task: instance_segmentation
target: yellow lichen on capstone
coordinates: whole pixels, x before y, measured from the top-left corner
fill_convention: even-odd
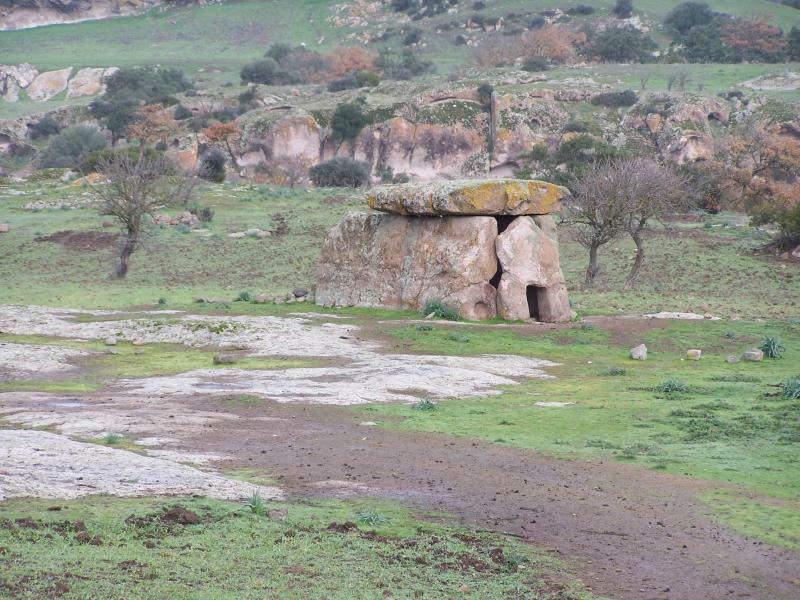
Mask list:
[[[483,215],[487,216],[510,215],[544,215],[559,211],[561,199],[569,193],[565,188],[545,182],[532,180],[497,179],[485,180],[441,181],[383,186],[376,186],[368,200],[369,206],[375,210],[404,215],[432,216],[443,215]]]

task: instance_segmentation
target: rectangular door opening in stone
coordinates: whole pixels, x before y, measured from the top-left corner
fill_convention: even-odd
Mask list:
[[[350,306],[377,307],[398,310],[421,310],[429,300],[435,300],[458,310],[463,319],[484,320],[499,317],[509,320],[566,321],[573,317],[560,264],[555,217],[568,190],[542,181],[498,179],[429,182],[375,187],[369,197],[370,211],[349,213],[330,231],[324,243],[317,271],[316,302],[323,306]]]

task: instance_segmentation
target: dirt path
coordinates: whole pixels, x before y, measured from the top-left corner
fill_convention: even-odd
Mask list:
[[[391,431],[361,424],[365,417],[346,405],[368,402],[415,400],[420,390],[436,398],[498,393],[498,388],[526,378],[547,377],[548,361],[512,356],[454,357],[404,354],[405,348],[382,338],[377,330],[323,315],[284,317],[228,317],[220,328],[219,318],[176,314],[167,320],[147,315],[131,317],[117,313],[85,313],[30,307],[0,307],[0,328],[8,333],[103,339],[108,335],[144,343],[169,342],[201,347],[246,347],[252,355],[321,357],[338,362],[312,368],[210,371],[206,369],[170,376],[117,381],[97,393],[76,395],[18,392],[0,393],[0,415],[16,427],[48,427],[64,435],[46,439],[53,444],[115,432],[142,446],[147,455],[175,463],[206,464],[220,469],[253,468],[275,478],[289,497],[367,494],[399,500],[424,509],[448,511],[470,525],[509,532],[577,561],[575,571],[592,590],[614,598],[688,600],[735,598],[781,599],[800,598],[800,558],[790,552],[745,539],[711,522],[697,496],[705,484],[616,462],[558,460],[527,451],[442,435]],[[23,353],[11,343],[0,349],[10,359],[0,363],[0,374],[18,378],[22,361],[40,376],[69,366],[70,357],[52,353],[49,347]],[[661,326],[657,321],[617,318],[609,329],[619,343],[637,338],[643,329]],[[38,458],[28,444],[19,444],[14,463],[36,471]],[[261,397],[259,402],[229,401],[244,392]],[[194,480],[198,473],[180,474]]]
[[[506,447],[435,434],[397,432],[359,425],[360,418],[350,410],[332,406],[289,406],[271,403],[262,407],[239,410],[240,420],[229,420],[186,442],[195,450],[237,456],[223,466],[256,468],[279,477],[279,485],[293,496],[321,496],[351,491],[397,499],[423,508],[453,512],[467,524],[510,532],[522,536],[532,543],[578,559],[578,574],[591,589],[615,598],[689,600],[727,598],[794,599],[800,594],[797,579],[800,569],[800,559],[787,551],[747,540],[713,523],[704,515],[708,510],[694,497],[704,484],[615,462],[564,461]],[[204,401],[198,409],[213,411],[213,401]],[[266,416],[279,419],[266,423],[255,418]]]

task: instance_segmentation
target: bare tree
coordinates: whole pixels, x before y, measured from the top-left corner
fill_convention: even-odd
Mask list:
[[[640,75],[640,88],[643,92],[646,88],[650,79],[650,73],[646,74]]]
[[[194,180],[180,173],[170,161],[159,153],[145,149],[129,149],[116,152],[99,160],[97,171],[104,176],[104,181],[93,186],[91,190],[101,203],[100,214],[114,217],[120,224],[124,237],[119,247],[118,262],[112,275],[122,279],[127,275],[130,257],[140,245],[149,220],[158,208],[169,204],[184,203],[191,197],[195,184]]]
[[[660,165],[651,159],[636,158],[623,160],[613,167],[625,174],[627,190],[626,195],[629,199],[630,204],[626,212],[625,229],[636,245],[636,255],[625,284],[626,289],[635,284],[645,260],[644,232],[652,222],[662,219],[664,216],[688,209],[692,204],[690,195],[687,191],[687,179],[670,168]]]
[[[629,234],[637,247],[636,257],[626,281],[626,287],[634,285],[645,259],[644,232],[653,221],[689,205],[685,191],[685,180],[670,169],[661,166],[653,160],[638,158],[632,158],[608,162],[598,162],[587,167],[582,177],[573,187],[574,194],[566,220],[576,226],[578,242],[589,250],[589,262],[586,273],[586,283],[593,286],[599,270],[599,251],[601,247],[625,233]]]
[[[589,250],[589,262],[586,272],[586,285],[593,285],[599,272],[599,251],[601,247],[623,234],[626,221],[626,212],[630,203],[625,194],[627,190],[624,184],[624,178],[611,162],[596,162],[587,166],[582,176],[573,187],[573,195],[565,221],[576,226],[576,237],[578,242]]]

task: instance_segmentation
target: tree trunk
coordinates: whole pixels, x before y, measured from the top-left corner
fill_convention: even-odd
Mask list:
[[[593,244],[589,249],[589,264],[586,271],[586,284],[589,286],[593,286],[597,275],[599,272],[599,260],[598,256],[599,246]]]
[[[645,254],[644,243],[641,230],[638,230],[630,234],[636,246],[636,253],[634,262],[625,283],[625,288],[630,289],[635,284],[640,272],[642,266],[645,260]]]
[[[129,266],[129,260],[137,245],[138,237],[136,233],[128,230],[127,236],[120,250],[119,259],[113,275],[117,278],[125,278],[127,274]]]

